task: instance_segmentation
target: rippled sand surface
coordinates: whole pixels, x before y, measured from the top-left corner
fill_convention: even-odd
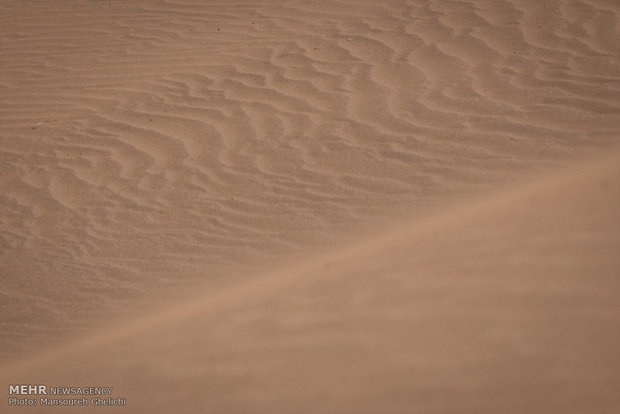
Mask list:
[[[24,382],[112,386],[127,399],[127,412],[468,412],[615,413],[620,407],[620,329],[620,148],[615,144],[620,135],[620,4],[615,0],[224,1],[4,1],[0,2],[0,358],[3,400],[9,384]]]

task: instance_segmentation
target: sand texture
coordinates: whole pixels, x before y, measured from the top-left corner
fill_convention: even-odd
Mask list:
[[[0,0],[0,413],[6,408],[7,383],[110,386],[127,399],[127,408],[101,408],[136,413],[585,413],[617,413],[620,409],[620,61],[620,4],[617,0],[201,1]],[[79,408],[40,407],[32,412],[81,412]]]

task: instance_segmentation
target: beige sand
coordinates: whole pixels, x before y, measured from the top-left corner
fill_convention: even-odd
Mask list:
[[[588,166],[418,222],[411,223],[304,264],[262,276],[240,286],[202,296],[129,323],[121,323],[85,339],[8,367],[1,379],[6,383],[28,383],[114,386],[116,396],[126,398],[129,412],[264,412],[275,413],[320,412],[339,413],[376,412],[554,413],[615,412],[620,406],[619,307],[620,268],[620,153]],[[32,412],[57,412],[51,407],[40,407]]]
[[[0,5],[0,351],[3,401],[10,382],[111,386],[128,401],[127,412],[618,412],[620,381],[620,294],[620,152],[613,145],[620,135],[620,3],[613,0],[328,1],[29,1],[5,0]]]

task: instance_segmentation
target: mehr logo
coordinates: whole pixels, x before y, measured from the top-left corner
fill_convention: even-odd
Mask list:
[[[22,384],[20,385],[9,385],[9,394],[11,395],[15,394],[20,395],[47,395],[47,387],[48,386],[44,385]]]

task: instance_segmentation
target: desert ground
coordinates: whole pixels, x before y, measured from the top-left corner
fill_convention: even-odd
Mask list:
[[[275,413],[617,413],[620,409],[620,67],[620,3],[616,0],[407,0],[392,1],[178,0],[0,0],[0,412]],[[126,399],[121,407],[13,406],[9,398],[41,397],[8,394],[13,384],[77,387],[114,387],[111,396]]]

